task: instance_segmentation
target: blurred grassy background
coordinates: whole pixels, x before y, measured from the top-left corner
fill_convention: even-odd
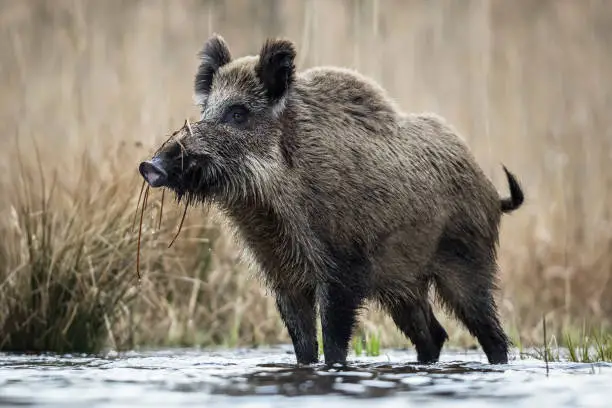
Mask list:
[[[188,117],[198,117],[191,95],[197,53],[211,32],[223,34],[235,56],[257,53],[266,36],[284,36],[294,40],[298,48],[298,70],[316,65],[351,66],[380,81],[406,111],[433,111],[444,116],[462,132],[485,170],[504,195],[507,190],[500,163],[506,164],[521,180],[528,200],[520,211],[502,220],[499,303],[507,330],[525,343],[541,339],[541,317],[545,315],[552,333],[590,325],[607,328],[612,311],[612,153],[612,52],[612,3],[602,0],[435,0],[122,0],[0,0],[0,348],[18,350],[85,350],[98,348],[101,342],[114,347],[178,344],[256,344],[289,341],[270,296],[239,262],[236,248],[206,211],[191,210],[181,237],[172,249],[166,249],[181,213],[167,202],[161,231],[155,228],[160,206],[158,194],[152,194],[146,215],[142,257],[143,281],[136,284],[136,235],[131,229],[140,184],[136,165]],[[380,331],[382,345],[408,344],[386,317],[373,310],[363,315],[362,330]],[[464,345],[473,340],[452,320],[446,321],[454,344]]]

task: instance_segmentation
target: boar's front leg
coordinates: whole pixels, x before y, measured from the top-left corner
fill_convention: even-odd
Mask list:
[[[330,283],[322,286],[319,291],[319,304],[320,308],[323,337],[323,347],[326,366],[331,366],[335,364],[345,365],[348,352],[349,343],[357,320],[357,312],[364,298],[359,291],[354,291],[339,284]]]
[[[333,261],[328,271],[329,275],[325,281],[320,283],[317,289],[323,336],[323,346],[326,366],[338,364],[345,365],[348,352],[349,343],[356,323],[358,311],[368,294],[368,281],[371,271],[371,266],[367,258],[359,248],[356,247],[349,251],[342,251],[336,250],[330,251]]]
[[[283,321],[288,331],[292,341],[298,364],[310,364],[318,362],[318,345],[316,333],[315,294],[315,289],[291,288],[277,290],[276,297],[276,303]]]

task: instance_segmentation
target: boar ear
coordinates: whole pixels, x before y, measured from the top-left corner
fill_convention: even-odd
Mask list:
[[[256,67],[256,73],[263,84],[268,96],[273,103],[281,98],[293,83],[295,67],[294,60],[296,53],[293,43],[287,40],[267,40],[260,50],[259,61]]]
[[[204,95],[209,93],[212,85],[213,77],[220,67],[230,62],[231,60],[231,54],[229,48],[223,38],[219,35],[213,34],[206,42],[203,49],[198,55],[201,60],[195,79],[195,91],[196,95]]]

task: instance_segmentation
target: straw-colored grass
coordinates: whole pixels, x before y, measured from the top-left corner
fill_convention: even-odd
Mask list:
[[[188,117],[198,117],[191,98],[197,51],[213,30],[225,36],[235,56],[256,52],[266,36],[286,36],[298,43],[298,69],[321,64],[350,66],[378,80],[406,111],[436,111],[461,130],[485,170],[503,194],[507,192],[500,161],[517,174],[526,192],[525,206],[503,220],[500,244],[500,308],[507,331],[522,345],[542,342],[541,317],[545,314],[550,335],[558,336],[587,324],[607,331],[612,313],[612,116],[612,59],[608,40],[612,32],[612,4],[604,1],[516,1],[294,0],[170,1],[0,0],[0,265],[0,350],[92,351],[104,346],[119,348],[176,344],[245,345],[289,341],[270,296],[239,261],[237,247],[206,210],[190,209],[180,238],[168,249],[182,212],[166,197],[161,230],[157,230],[161,195],[152,190],[144,221],[140,284],[136,278],[136,232],[131,230],[140,184],[136,166]],[[388,318],[374,309],[364,314],[359,332],[383,346],[408,344]],[[459,324],[437,312],[456,346],[475,343]]]
[[[89,351],[98,349],[105,345],[107,329],[113,327],[122,306],[137,294],[134,288],[133,260],[125,255],[134,250],[134,241],[127,222],[130,214],[126,207],[131,199],[117,184],[102,184],[94,190],[81,181],[74,190],[64,186],[55,173],[48,179],[40,167],[38,172],[24,165],[16,175],[14,190],[6,191],[12,195],[10,213],[1,225],[3,270],[0,333],[0,349],[19,351]],[[93,170],[88,163],[83,163],[84,171]]]

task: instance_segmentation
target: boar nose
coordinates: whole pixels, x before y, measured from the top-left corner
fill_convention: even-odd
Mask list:
[[[150,161],[145,161],[139,164],[139,171],[148,184],[153,188],[163,186],[167,180],[167,172],[163,169],[161,161],[159,158],[154,158]]]

